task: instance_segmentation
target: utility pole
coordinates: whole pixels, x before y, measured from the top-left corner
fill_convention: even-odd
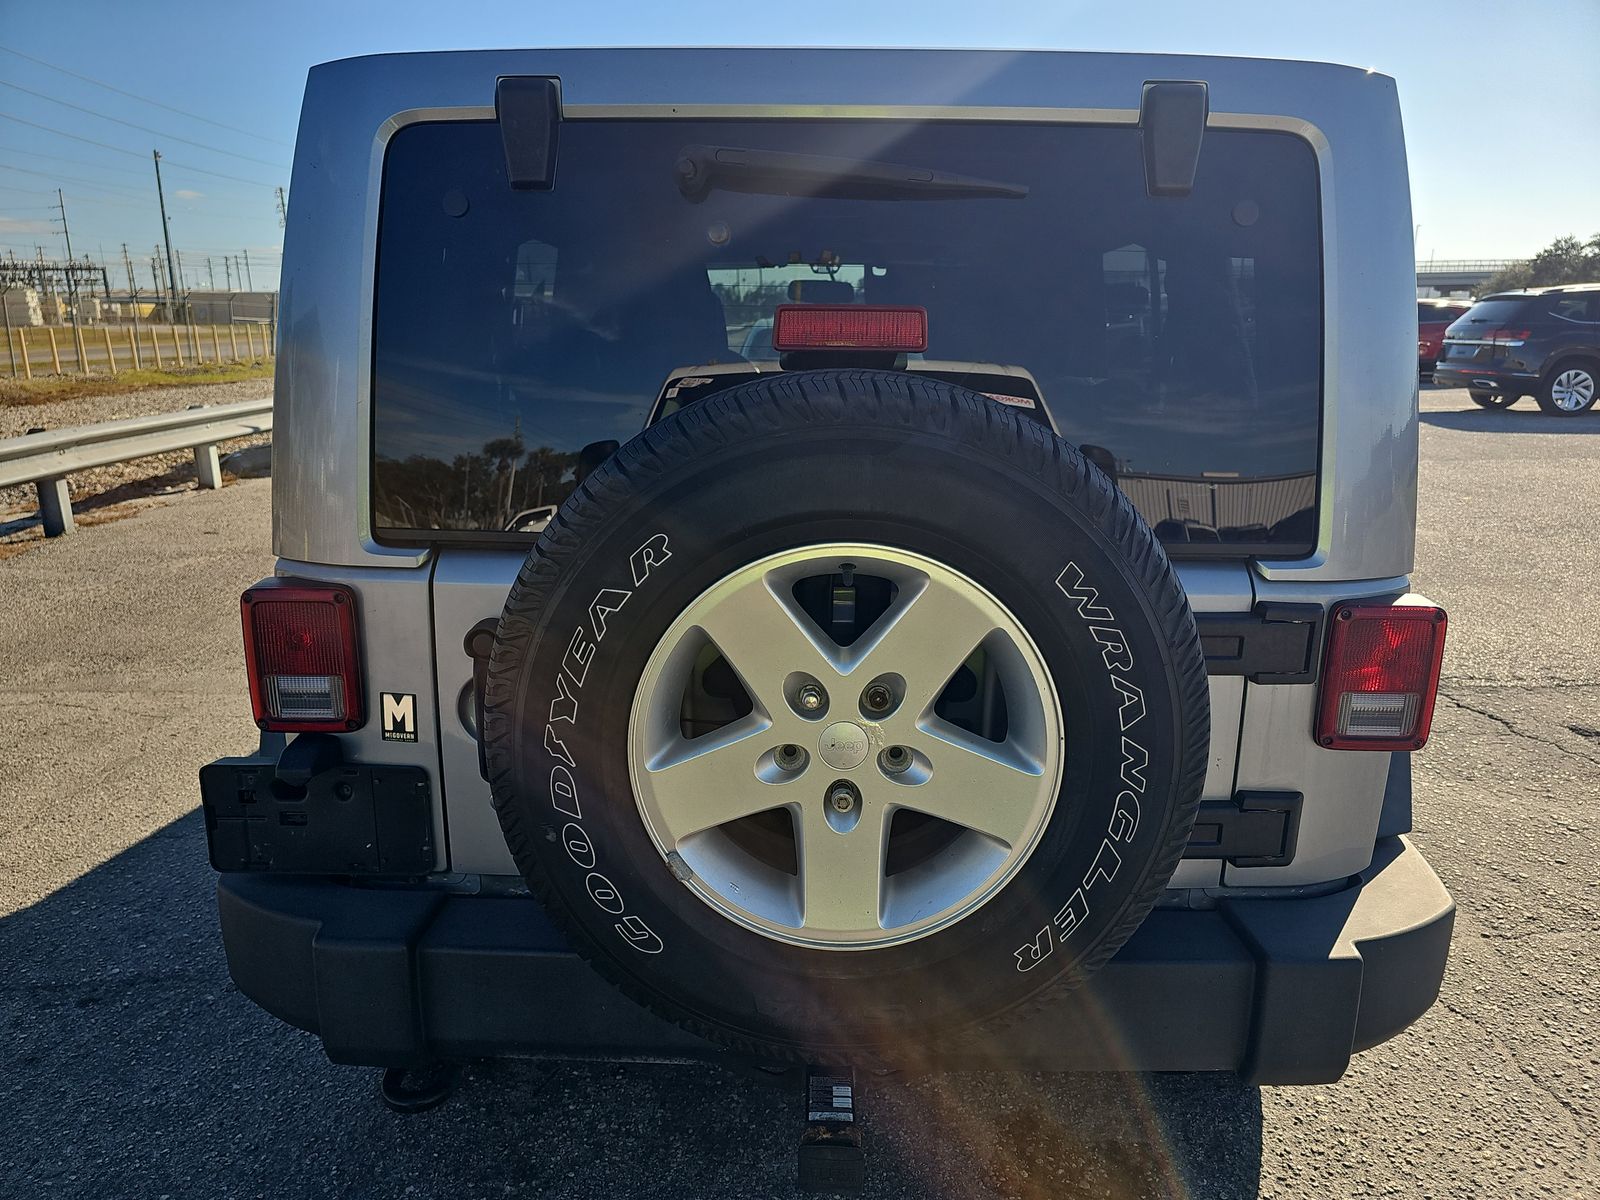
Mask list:
[[[184,270],[181,257],[181,249],[176,254],[180,295],[186,296],[189,290],[189,285]]]
[[[229,256],[223,256],[223,260],[225,272],[225,282],[227,290],[231,293],[233,289],[231,264]]]
[[[169,321],[176,325],[177,319],[174,304],[177,298],[179,285],[171,243],[170,230],[164,199],[159,163],[161,157],[158,151],[153,150],[153,157],[160,210],[163,226],[163,233],[168,263],[168,278],[171,283],[169,294]]]
[[[278,216],[278,222],[281,230],[286,227],[286,199],[284,187],[280,186],[275,189],[275,197]]]
[[[209,254],[206,258],[208,285],[209,290],[215,290],[215,284],[212,258]]]
[[[46,273],[44,256],[42,246],[36,246],[37,278],[40,292],[50,299],[50,309],[53,310],[48,323],[53,325],[58,323],[59,312],[56,302],[54,288]]]
[[[134,271],[127,248],[126,243],[122,243],[122,255],[127,277],[130,305],[132,309],[134,324],[137,329],[140,324],[140,306],[138,300],[138,290],[135,280]]]
[[[80,374],[89,374],[84,359],[84,347],[78,320],[76,274],[62,190],[58,188],[58,208],[60,212],[66,249],[66,283],[68,295],[69,315],[72,327],[79,370]]]
[[[244,265],[246,274],[248,290],[253,291],[253,278],[250,272],[250,267],[247,248],[243,252]]]
[[[164,268],[161,262],[161,249],[158,244],[152,248],[151,266],[157,303],[167,308],[170,316],[171,299],[167,289],[167,281]]]
[[[14,285],[14,277],[9,273],[0,278],[0,315],[3,315],[11,378],[16,378],[18,374],[15,348],[12,342],[11,324],[7,294]]]

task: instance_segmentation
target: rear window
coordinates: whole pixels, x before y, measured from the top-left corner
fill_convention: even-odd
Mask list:
[[[1497,325],[1526,314],[1525,310],[1531,309],[1530,300],[1525,297],[1514,297],[1483,300],[1472,306],[1462,319],[1471,324]]]
[[[373,526],[384,540],[428,542],[499,534],[526,539],[608,446],[639,433],[668,373],[689,365],[772,364],[771,323],[777,303],[919,304],[929,311],[929,361],[1026,369],[1062,436],[1091,450],[1175,552],[1305,554],[1313,547],[1321,378],[1321,273],[1317,174],[1312,150],[1291,134],[1208,130],[1193,195],[1179,200],[1146,196],[1136,128],[952,122],[567,121],[552,191],[511,192],[497,123],[426,123],[401,129],[388,145],[380,216],[374,336]],[[681,192],[676,164],[696,147],[759,149],[770,171],[696,196]],[[960,186],[877,195],[862,179],[883,162],[966,177]],[[853,164],[834,179],[799,181],[785,166],[793,155],[827,155]]]

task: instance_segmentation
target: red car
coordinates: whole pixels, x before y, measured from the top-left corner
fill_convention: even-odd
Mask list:
[[[1422,379],[1432,381],[1436,362],[1441,353],[1443,336],[1447,327],[1466,313],[1471,306],[1471,301],[1443,299],[1419,299],[1417,303],[1419,375]]]

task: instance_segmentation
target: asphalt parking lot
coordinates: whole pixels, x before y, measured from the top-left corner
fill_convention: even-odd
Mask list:
[[[396,1117],[378,1103],[375,1072],[329,1065],[314,1039],[276,1023],[234,991],[222,960],[194,778],[199,764],[252,745],[235,597],[270,568],[268,482],[259,480],[183,497],[0,562],[0,1130],[0,1197],[791,1196],[796,1097],[716,1070],[636,1065],[478,1064],[449,1105],[427,1116]],[[1336,1086],[1262,1090],[1220,1077],[967,1077],[880,1086],[869,1091],[870,1196],[1590,1197],[1600,1190],[1600,835],[1600,648],[1594,596],[1600,581],[1600,413],[1555,422],[1525,402],[1507,413],[1477,410],[1461,391],[1424,391],[1421,519],[1416,587],[1450,609],[1450,638],[1433,741],[1416,762],[1416,840],[1459,901],[1455,946],[1440,1004],[1402,1037],[1361,1056]]]

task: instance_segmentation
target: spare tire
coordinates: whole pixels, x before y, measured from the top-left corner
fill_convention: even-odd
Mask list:
[[[1152,908],[1184,851],[1207,767],[1209,727],[1207,679],[1192,612],[1162,547],[1109,477],[1050,431],[973,392],[907,373],[864,371],[785,372],[727,390],[653,425],[583,481],[542,534],[513,587],[499,624],[486,688],[484,746],[495,806],[515,861],[578,951],[634,999],[693,1030],[745,1050],[812,1061],[912,1061],[923,1047],[982,1035],[1075,984],[1111,957]]]

